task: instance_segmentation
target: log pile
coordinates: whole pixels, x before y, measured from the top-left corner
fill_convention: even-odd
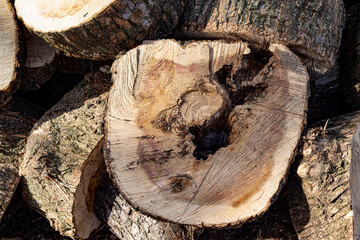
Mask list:
[[[360,117],[359,113],[352,113],[320,123],[308,127],[301,138],[307,120],[312,122],[336,115],[345,109],[341,87],[352,96],[345,99],[355,110],[358,99],[353,88],[357,86],[359,51],[356,46],[359,32],[358,6],[353,6],[348,15],[345,37],[353,40],[339,52],[345,21],[345,8],[342,0],[289,1],[170,0],[99,0],[14,0],[0,0],[0,107],[0,221],[20,181],[22,197],[31,208],[41,214],[60,235],[76,239],[91,239],[100,229],[109,228],[118,239],[180,239],[243,238],[302,239],[351,239],[359,239],[359,232],[352,226],[353,214],[358,225],[357,166],[356,136],[354,140],[351,184],[348,186],[351,152],[350,141]],[[59,74],[75,87],[53,103],[49,103],[42,93]],[[270,237],[261,230],[282,225],[266,223],[274,217],[276,222],[286,221],[292,227]],[[277,215],[270,212],[280,210],[275,204],[280,195],[280,202],[289,206],[288,211]],[[49,93],[57,96],[63,86]],[[83,80],[76,85],[75,75]],[[351,203],[350,187],[353,198],[353,209]]]

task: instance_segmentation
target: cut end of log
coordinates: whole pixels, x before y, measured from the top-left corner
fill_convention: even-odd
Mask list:
[[[61,18],[74,15],[74,14],[87,4],[88,4],[90,0],[40,0],[38,1],[37,2],[39,10],[39,11],[43,16],[53,18]]]
[[[27,52],[27,57],[25,65],[22,79],[21,84],[21,89],[28,91],[38,90],[42,84],[51,79],[55,72],[56,68],[56,62],[59,51],[50,45],[44,40],[38,36],[27,31],[24,31],[25,38],[26,42]]]
[[[29,0],[16,0],[15,5],[19,18],[23,21],[27,28],[39,35],[54,46],[75,57],[96,60],[102,60],[115,59],[118,54],[139,45],[143,40],[150,39],[156,39],[168,35],[177,24],[184,9],[185,0],[180,1],[176,0],[169,1],[161,0],[149,1],[151,0],[137,1],[105,0],[41,0],[37,1]]]
[[[27,0],[15,0],[15,6],[17,10],[17,14],[23,19],[28,28],[36,30],[41,30],[45,32],[50,31],[48,32],[61,31],[86,22],[97,14],[99,10],[103,9],[110,3],[115,1],[113,0],[103,0],[99,1],[89,0],[52,0],[48,1],[44,0],[37,1]]]
[[[15,91],[19,86],[17,77],[17,73],[19,66],[18,60],[19,48],[18,29],[15,21],[14,16],[13,10],[11,4],[6,0],[0,0],[0,20],[1,24],[0,29],[0,60],[1,58],[0,67],[0,106],[4,105],[11,98],[11,93]]]
[[[202,226],[222,226],[238,224],[259,215],[267,210],[281,188],[304,124],[307,105],[307,73],[299,58],[283,45],[271,45],[272,56],[265,62],[257,61],[244,43],[206,42],[194,42],[182,46],[171,40],[163,40],[147,43],[129,52],[117,60],[112,67],[114,84],[109,99],[106,128],[106,151],[108,168],[122,193],[136,208],[157,217],[178,223]]]
[[[100,222],[95,215],[94,211],[95,191],[98,185],[100,184],[102,177],[106,170],[105,167],[103,153],[103,138],[94,148],[85,162],[82,168],[82,173],[79,185],[78,186],[74,195],[73,215],[75,228],[75,233],[79,238],[84,239],[88,238],[93,231],[101,226]]]

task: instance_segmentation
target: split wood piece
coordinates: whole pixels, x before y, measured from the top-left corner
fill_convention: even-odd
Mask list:
[[[342,79],[345,95],[344,93],[346,103],[348,108],[353,111],[360,109],[360,48],[360,4],[357,4],[350,9],[347,16],[346,26],[344,32],[342,49],[343,53],[342,70]]]
[[[355,131],[356,125],[360,120],[360,112],[357,112],[318,123],[308,129],[302,141],[303,145],[301,149],[302,153],[302,157],[297,168],[297,173],[291,174],[289,179],[288,194],[288,199],[290,210],[290,214],[296,231],[300,240],[311,239],[351,239],[353,230],[352,223],[351,198],[349,188],[349,173],[351,153],[351,138]]]
[[[0,0],[0,60],[0,106],[5,105],[10,98],[12,93],[18,89],[19,85],[19,75],[20,68],[19,57],[20,59],[19,43],[18,28],[14,16],[14,12],[12,6],[8,0]]]
[[[75,89],[67,94],[38,121],[30,133],[27,140],[25,156],[20,168],[20,174],[24,176],[25,182],[25,191],[24,195],[29,204],[45,216],[53,227],[63,235],[72,237],[76,235],[80,238],[87,238],[93,230],[99,227],[100,223],[92,211],[91,201],[91,194],[85,191],[96,187],[96,180],[93,185],[93,180],[87,172],[92,171],[92,161],[98,157],[100,149],[99,142],[103,136],[104,113],[110,86],[110,74],[99,71],[88,75]]]
[[[22,78],[21,88],[26,91],[33,90],[38,90],[42,84],[51,79],[55,72],[56,68],[56,58],[60,51],[51,46],[44,40],[38,36],[27,31],[23,31],[25,32],[25,36],[27,51],[27,57],[24,69],[23,80]]]
[[[192,240],[193,227],[170,223],[156,220],[149,216],[142,214],[132,207],[124,198],[111,180],[105,169],[105,164],[103,156],[96,161],[99,165],[98,170],[103,169],[103,176],[101,182],[96,191],[95,198],[94,209],[99,219],[108,226],[115,235],[120,239],[140,239],[149,240],[153,239],[170,240],[176,239],[177,240]]]
[[[342,0],[319,0],[313,1],[291,0],[280,0],[272,1],[262,0],[240,1],[222,0],[218,1],[208,0],[194,0],[188,6],[183,18],[185,20],[180,25],[179,31],[175,35],[181,39],[195,38],[210,39],[225,39],[245,40],[261,48],[269,43],[281,43],[287,45],[296,53],[301,56],[305,56],[310,64],[315,64],[322,68],[324,72],[332,66],[335,60],[341,40],[345,12]]]
[[[106,129],[106,152],[108,168],[119,189],[135,208],[157,217],[178,223],[202,226],[223,226],[241,223],[263,213],[276,198],[284,183],[284,178],[288,169],[303,127],[307,102],[307,90],[308,78],[306,70],[297,56],[282,45],[271,45],[272,56],[266,66],[261,68],[246,61],[250,58],[249,50],[244,43],[206,42],[195,42],[182,46],[170,39],[147,43],[129,52],[115,61],[112,67],[114,85],[109,96]]]
[[[352,202],[352,207],[354,216],[353,220],[354,228],[353,239],[356,240],[360,240],[360,125],[358,125],[352,141],[351,152],[352,153],[350,171],[350,186]],[[359,123],[360,119],[358,119],[357,123]]]
[[[145,39],[154,39],[162,37],[170,33],[177,23],[184,9],[184,0],[146,0],[138,1],[132,0],[128,1],[114,0],[40,0],[36,1],[30,0],[16,0],[15,5],[18,15],[23,21],[27,28],[39,35],[56,47],[77,57],[96,60],[115,59],[117,55],[121,51],[125,51],[138,45]]]
[[[27,135],[42,112],[41,109],[20,99],[17,98],[12,100],[6,105],[0,109],[0,184],[0,221],[17,187],[20,178],[18,172],[20,161],[23,156],[25,147],[25,143]]]

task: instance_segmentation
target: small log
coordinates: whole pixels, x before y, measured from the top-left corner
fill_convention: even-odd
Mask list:
[[[0,109],[0,184],[0,221],[17,187],[20,178],[18,173],[18,169],[21,161],[19,160],[24,156],[25,143],[27,135],[30,131],[36,121],[40,116],[42,110],[34,105],[27,103],[20,99],[15,98],[6,105]]]
[[[47,218],[52,226],[63,235],[72,237],[76,235],[80,238],[88,238],[91,232],[99,227],[100,223],[92,211],[91,193],[86,190],[97,187],[91,172],[95,172],[92,167],[92,162],[97,159],[101,149],[100,141],[103,136],[103,128],[105,109],[110,83],[110,73],[99,71],[94,73],[86,75],[85,79],[73,90],[64,96],[61,101],[54,106],[36,123],[27,140],[26,151],[19,173],[24,176],[25,186],[24,197],[29,203],[33,207]]]
[[[306,132],[302,140],[303,146],[301,147],[302,157],[298,163],[297,172],[292,175],[289,181],[289,186],[288,199],[290,210],[290,214],[300,240],[315,239],[351,239],[353,230],[352,223],[352,219],[351,200],[349,188],[349,172],[351,153],[351,139],[355,131],[356,125],[360,120],[360,112],[350,114],[342,116],[317,123],[310,127]]]
[[[0,60],[0,106],[4,105],[11,99],[11,94],[19,88],[19,83],[20,77],[18,76],[20,71],[20,65],[19,60],[21,55],[19,49],[19,43],[18,28],[15,20],[13,7],[8,0],[0,0]]]
[[[164,0],[123,1],[119,0],[40,0],[36,1],[30,0],[15,0],[15,6],[17,11],[17,15],[22,19],[27,28],[39,35],[56,47],[77,57],[96,60],[115,59],[119,52],[128,50],[140,44],[142,40],[162,37],[170,33],[177,23],[184,9],[184,0],[174,0],[170,1]]]
[[[352,202],[352,206],[354,217],[353,221],[354,227],[353,239],[355,240],[359,240],[360,238],[360,129],[359,125],[358,125],[352,141],[351,152],[352,153],[350,171],[350,186]]]
[[[210,0],[192,0],[186,10],[183,19],[184,19],[175,35],[181,39],[197,38],[208,39],[231,39],[247,41],[261,49],[269,43],[279,43],[287,45],[296,53],[308,59],[307,61],[317,65],[322,68],[324,72],[330,68],[334,63],[341,40],[345,12],[342,0],[319,0],[313,1],[291,0],[278,0],[274,1],[262,0],[240,1],[220,0],[216,1]]]
[[[40,85],[44,84],[47,81],[54,75],[56,68],[56,58],[59,52],[58,50],[51,46],[44,40],[38,36],[27,31],[23,31],[25,32],[25,36],[27,51],[27,57],[25,65],[24,70],[23,78],[21,84],[21,89],[28,91],[40,89]]]
[[[171,39],[145,43],[116,60],[112,68],[114,85],[109,96],[106,129],[106,153],[108,168],[119,189],[134,207],[153,216],[178,223],[202,226],[222,226],[240,224],[263,213],[276,198],[284,183],[284,179],[304,124],[307,104],[307,93],[308,75],[299,58],[283,45],[271,45],[268,53],[272,56],[262,63],[256,60],[244,43],[206,42],[194,42],[182,46]]]

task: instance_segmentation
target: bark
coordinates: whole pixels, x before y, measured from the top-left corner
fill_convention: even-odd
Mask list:
[[[115,0],[103,7],[103,9],[94,9],[94,0],[91,0],[75,13],[68,13],[66,17],[60,16],[45,16],[37,10],[40,8],[38,1],[26,0],[16,0],[15,3],[18,15],[27,27],[34,32],[56,47],[76,57],[98,60],[111,59],[115,59],[119,52],[128,50],[138,45],[145,39],[155,39],[163,37],[171,32],[177,23],[184,8],[184,0],[179,1],[157,0],[153,1],[145,0],[142,1],[138,0],[125,1]],[[39,1],[44,2],[45,8],[49,8],[55,1]],[[48,29],[43,29],[44,23],[51,27]],[[83,18],[81,22],[76,21],[79,18]],[[68,26],[61,29],[62,25]],[[99,4],[104,5],[101,0]]]
[[[14,11],[12,6],[8,0],[0,0],[0,20],[1,24],[0,29],[0,92],[0,106],[5,105],[10,99],[12,93],[16,91],[19,87],[19,82],[21,73],[20,68],[21,59],[22,55],[19,49],[19,32],[17,24],[15,18]]]
[[[202,226],[222,226],[240,224],[263,213],[276,198],[284,183],[284,178],[292,160],[292,155],[299,139],[305,119],[305,112],[307,105],[307,92],[308,76],[305,68],[294,54],[283,45],[270,45],[272,56],[262,63],[256,60],[244,43],[206,42],[194,42],[182,46],[172,40],[161,40],[147,43],[119,58],[112,66],[114,84],[109,99],[106,129],[106,149],[108,169],[120,190],[133,206],[156,217],[183,224]]]
[[[26,147],[26,151],[20,172],[24,176],[25,184],[24,196],[31,205],[48,219],[53,227],[63,235],[72,237],[76,235],[81,238],[87,238],[91,231],[99,227],[100,223],[92,211],[91,202],[91,195],[88,191],[90,182],[95,188],[96,182],[93,177],[92,162],[98,158],[101,148],[99,143],[103,136],[104,113],[110,85],[108,72],[99,71],[88,75],[74,90],[67,94],[36,123],[28,137]]]
[[[40,85],[44,84],[47,81],[54,75],[56,68],[56,61],[59,51],[53,47],[49,45],[46,41],[39,37],[25,30],[25,36],[27,51],[27,57],[25,65],[24,70],[23,78],[21,84],[21,89],[28,91],[40,89]]]
[[[191,38],[218,39],[222,38],[248,41],[252,44],[256,45],[261,48],[270,43],[280,43],[288,45],[294,52],[306,58],[313,64],[319,65],[324,72],[331,67],[335,61],[341,40],[342,30],[344,26],[344,7],[341,0],[326,0],[306,1],[296,0],[256,1],[202,0],[193,0],[188,6],[176,35],[181,38]]]
[[[41,112],[41,109],[29,103],[27,103],[20,99],[16,98],[0,109],[0,184],[0,221],[10,201],[12,196],[16,189],[20,178],[18,172],[19,165],[23,156],[25,147],[25,143],[27,135],[30,131],[33,125],[39,117]]]
[[[359,189],[360,183],[360,157],[359,152],[360,148],[359,131],[359,126],[358,124],[355,134],[354,134],[351,148],[352,158],[351,156],[350,177],[350,186],[352,202],[352,206],[354,217],[353,222],[354,226],[354,230],[353,239],[355,240],[359,240],[360,238],[360,187]]]
[[[342,79],[345,95],[345,101],[349,109],[353,111],[360,109],[360,96],[359,98],[360,90],[360,15],[359,17],[360,9],[360,3],[352,7],[349,11],[347,17],[346,26],[344,31],[343,44]]]
[[[288,197],[291,217],[298,235],[299,239],[351,239],[353,229],[352,224],[352,218],[351,201],[349,187],[349,172],[351,153],[351,138],[355,131],[356,125],[360,118],[360,112],[354,113],[323,121],[314,125],[308,129],[302,140],[303,146],[301,147],[302,157],[298,162],[297,173],[291,176]]]

